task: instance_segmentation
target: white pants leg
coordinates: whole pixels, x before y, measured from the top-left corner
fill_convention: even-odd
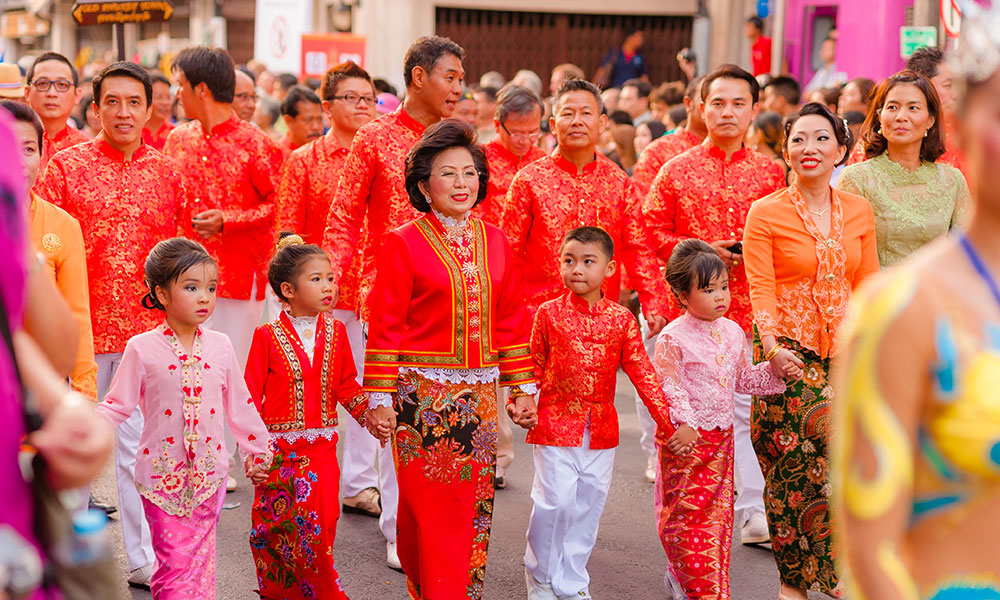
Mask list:
[[[264,301],[252,300],[238,300],[227,298],[218,298],[213,312],[205,323],[206,327],[229,336],[241,369],[245,369],[254,330],[259,325],[264,305]],[[237,457],[238,450],[236,441],[227,423],[224,430],[227,447],[232,450],[229,459],[230,469],[239,464]],[[256,296],[256,282],[252,289],[251,298]]]
[[[738,496],[734,504],[734,527],[740,528],[756,513],[764,513],[763,491],[764,485],[764,478],[752,444],[750,432],[750,416],[752,396],[736,393],[735,398],[734,432],[735,454],[735,485]]]
[[[379,447],[378,440],[362,427],[341,406],[339,419],[343,442],[343,448],[341,468],[341,490],[344,497],[353,497],[369,486],[379,488],[379,478],[376,463]],[[360,385],[363,375],[363,361],[365,346],[361,324],[354,312],[346,310],[333,310],[333,317],[344,323],[351,348],[353,360],[358,373],[357,380]]]
[[[135,486],[135,467],[140,437],[143,426],[143,415],[137,406],[132,414],[115,429],[116,455],[115,471],[119,498],[118,505],[129,572],[153,564],[154,558],[149,527],[146,520],[140,496]],[[98,401],[102,400],[110,388],[113,378],[122,358],[122,353],[96,354],[95,361],[98,367],[97,385]]]
[[[536,582],[549,585],[556,597],[589,596],[589,574],[586,568],[597,538],[599,523],[611,483],[615,450],[611,449],[589,450],[589,425],[580,448],[572,448],[538,445],[534,447],[535,476],[531,494],[533,506],[529,521],[525,559],[526,570]]]
[[[384,448],[378,447],[379,477],[382,511],[379,521],[380,529],[388,543],[396,543],[396,527],[399,492],[396,477],[395,466],[391,447],[387,444]]]
[[[506,470],[512,463],[514,459],[514,454],[512,430],[511,425],[512,423],[506,411],[506,403],[509,393],[510,387],[497,387],[497,393],[498,434],[497,447],[497,474],[506,476]]]
[[[647,455],[653,457],[657,457],[657,451],[655,443],[656,425],[647,408],[640,398],[637,391],[635,393],[635,399],[636,411],[640,426],[641,433],[640,440],[640,445]],[[648,338],[649,332],[649,328],[644,316],[640,314],[639,318],[644,346],[651,360],[654,356],[656,337]]]

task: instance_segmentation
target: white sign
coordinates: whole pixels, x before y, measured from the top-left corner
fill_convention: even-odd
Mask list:
[[[265,64],[269,70],[275,73],[290,73],[298,75],[301,67],[301,37],[303,33],[311,30],[313,1],[305,0],[256,0],[254,57]]]
[[[961,29],[962,17],[962,13],[957,0],[940,0],[940,13],[942,26],[947,36],[953,38],[957,38]]]

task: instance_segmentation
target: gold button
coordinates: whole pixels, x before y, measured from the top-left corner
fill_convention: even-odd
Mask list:
[[[832,282],[836,279],[835,275],[831,273],[832,274],[828,274],[823,278],[828,282]]]
[[[834,313],[834,309],[831,305],[831,307],[827,307],[825,311],[827,315],[831,315]]]
[[[733,213],[734,211],[734,210],[731,206],[728,210],[729,213]]]
[[[200,198],[196,198],[195,197],[194,202],[200,202]]]
[[[202,156],[202,158],[203,162],[207,162],[208,161],[208,157],[206,156]]]

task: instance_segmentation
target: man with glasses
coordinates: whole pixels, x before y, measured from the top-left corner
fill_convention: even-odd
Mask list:
[[[502,215],[508,189],[516,173],[529,164],[546,155],[536,144],[541,135],[542,102],[536,94],[526,87],[509,84],[497,94],[493,125],[497,136],[484,146],[488,161],[490,174],[486,199],[473,209],[473,215],[498,226]]]
[[[235,71],[236,81],[234,99],[232,105],[233,109],[241,120],[249,122],[253,117],[256,107],[258,98],[254,80],[251,75],[239,69]]]
[[[85,135],[68,125],[69,116],[82,98],[82,90],[78,88],[79,78],[77,70],[65,56],[54,52],[45,52],[36,59],[27,71],[25,97],[28,103],[41,119],[44,127],[44,136],[43,149],[39,169],[39,174],[44,174],[46,165],[53,155],[61,150],[89,141]]]
[[[295,150],[319,138],[323,133],[323,124],[321,102],[318,96],[308,87],[297,85],[291,88],[281,105],[281,112],[288,131],[285,137],[279,143],[286,159]]]
[[[370,305],[368,299],[377,271],[376,261],[386,233],[423,215],[411,205],[405,186],[404,170],[407,153],[429,126],[451,116],[462,93],[464,50],[451,40],[437,36],[420,37],[408,48],[404,61],[405,98],[395,112],[385,115],[362,127],[354,138],[331,208],[323,245],[332,258],[332,266],[339,286],[348,287],[348,274],[360,251],[361,265],[355,308],[362,324],[368,321]],[[378,448],[378,459],[381,488],[381,505],[380,528],[387,541],[387,563],[394,569],[400,569],[395,543],[397,492],[392,454],[388,449]]]

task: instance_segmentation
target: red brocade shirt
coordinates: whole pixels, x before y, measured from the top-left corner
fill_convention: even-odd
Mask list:
[[[316,321],[312,359],[307,355],[302,341],[287,313],[282,311],[277,319],[255,329],[245,373],[246,383],[257,409],[269,431],[283,433],[335,428],[338,424],[337,403],[343,405],[351,415],[363,425],[369,401],[356,380],[356,371],[345,327],[342,323],[323,313],[319,314]]]
[[[71,127],[67,126],[55,136],[50,136],[48,131],[44,131],[42,152],[38,172],[44,174],[46,165],[57,152],[74,146],[83,143],[91,141],[84,133]],[[33,191],[37,191],[37,183]]]
[[[340,178],[350,150],[340,145],[332,131],[306,146],[295,150],[285,162],[283,169],[275,206],[274,239],[283,231],[291,231],[301,235],[307,244],[322,245],[331,205]],[[358,250],[339,283],[339,300],[335,308],[354,311],[358,304],[357,291],[361,254]]]
[[[163,152],[179,161],[191,193],[191,215],[213,209],[221,210],[223,214],[223,231],[209,238],[195,237],[218,262],[219,276],[218,297],[242,300],[250,299],[256,275],[256,300],[262,300],[267,286],[266,266],[275,246],[272,238],[273,204],[283,158],[278,145],[250,123],[244,122],[231,112],[230,119],[215,126],[210,133],[206,133],[201,123],[195,120],[176,127],[169,137]]]
[[[519,279],[510,248],[501,230],[470,216],[465,227],[445,228],[432,213],[390,232],[385,237],[380,262],[392,267],[380,270],[372,295],[372,318],[369,325],[364,372],[364,391],[396,393],[400,367],[447,369],[475,369],[499,367],[501,386],[527,385],[534,382],[529,346],[530,326],[520,293]]]
[[[665,264],[676,245],[683,239],[694,238],[710,243],[720,240],[732,239],[741,240],[749,206],[755,201],[785,187],[784,177],[779,167],[768,158],[753,150],[741,148],[727,161],[723,151],[707,140],[669,161],[659,172],[643,206],[647,226],[653,238],[657,255]],[[727,316],[748,332],[752,324],[752,315],[745,267],[742,263],[730,269],[731,308]],[[681,310],[674,305],[669,318],[676,318]]]
[[[152,132],[148,127],[144,127],[142,132],[143,142],[148,145],[160,151],[164,149],[168,136],[177,126],[167,120],[163,123],[156,132]]]
[[[617,369],[621,367],[633,384],[657,425],[657,441],[664,443],[673,433],[667,401],[645,348],[637,321],[629,310],[603,296],[592,308],[586,300],[572,292],[544,303],[536,314],[531,337],[531,351],[536,379],[539,383],[538,425],[527,433],[527,443],[578,448],[582,444],[585,426],[590,423],[590,449],[615,448],[619,443],[618,416],[614,405]]]
[[[349,271],[359,249],[362,255],[357,297],[357,311],[362,321],[368,321],[371,302],[369,295],[374,285],[377,273],[376,262],[386,234],[390,231],[420,217],[420,213],[410,204],[404,181],[405,158],[411,147],[418,141],[426,128],[414,119],[400,106],[395,112],[385,115],[363,126],[355,136],[330,211],[327,228],[322,245],[331,256],[334,274],[341,280]]]
[[[641,154],[633,170],[632,179],[637,191],[641,198],[645,198],[649,191],[661,167],[670,160],[692,147],[699,144],[702,140],[685,128],[680,128],[670,134],[661,137],[651,142]]]
[[[182,225],[190,221],[186,208],[187,193],[178,166],[175,161],[144,145],[136,149],[131,161],[125,161],[123,155],[103,140],[94,140],[61,152],[50,161],[43,176],[39,180],[40,196],[63,209],[79,221],[85,245],[95,354],[122,352],[131,337],[152,329],[162,321],[162,313],[142,308],[141,299],[148,291],[144,282],[144,264],[148,253],[156,243],[180,234],[192,235]]]
[[[545,152],[536,146],[532,146],[526,155],[522,157],[517,156],[501,144],[499,139],[494,139],[483,146],[487,159],[489,170],[489,178],[486,198],[472,210],[474,215],[491,224],[499,226],[506,200],[507,193],[515,175],[528,164],[546,156]]]
[[[527,166],[516,175],[510,188],[501,227],[508,236],[522,275],[524,298],[532,315],[544,301],[561,296],[564,290],[559,270],[559,251],[563,237],[568,230],[581,226],[595,226],[604,229],[613,238],[616,259],[628,269],[630,281],[638,291],[644,311],[666,316],[667,289],[659,271],[651,240],[643,223],[639,200],[630,179],[616,164],[601,156],[585,166],[582,173],[577,174],[577,168],[557,151]],[[620,270],[605,280],[602,289],[608,297],[617,298],[621,284]]]

